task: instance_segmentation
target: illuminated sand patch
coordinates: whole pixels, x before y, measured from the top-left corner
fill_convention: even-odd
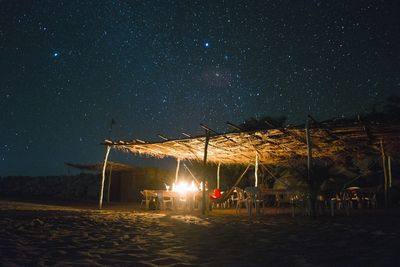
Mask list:
[[[175,219],[184,222],[184,223],[193,224],[206,226],[210,226],[211,225],[210,222],[207,221],[198,217],[190,215],[175,215],[170,217],[173,219]]]
[[[22,202],[6,201],[2,201],[1,205],[0,206],[0,210],[16,210],[25,211],[23,210],[30,211],[35,211],[33,210],[42,211],[80,211],[83,209],[78,209],[69,207],[52,205],[44,204],[26,203]]]

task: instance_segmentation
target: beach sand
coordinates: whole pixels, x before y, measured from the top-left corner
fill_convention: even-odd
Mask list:
[[[398,252],[400,245],[400,218],[398,210],[366,212],[359,212],[348,216],[341,214],[334,217],[322,216],[315,220],[300,215],[293,218],[288,214],[277,214],[272,210],[263,215],[249,219],[244,210],[237,216],[233,210],[214,210],[204,217],[198,213],[147,211],[137,205],[111,205],[100,211],[90,205],[53,205],[11,200],[0,200],[0,266],[171,266],[370,266],[396,266],[400,264]]]

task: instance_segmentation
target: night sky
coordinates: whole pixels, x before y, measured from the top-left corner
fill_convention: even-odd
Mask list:
[[[400,18],[399,1],[232,1],[84,1],[80,0],[36,1],[0,0],[0,175],[46,175],[68,173],[63,162],[94,163],[103,160],[106,148],[98,144],[106,138],[130,140],[136,138],[147,140],[158,140],[158,132],[172,138],[183,137],[180,133],[201,134],[200,122],[220,132],[230,130],[224,122],[230,121],[238,124],[251,117],[287,115],[289,123],[304,123],[307,113],[319,120],[335,117],[348,117],[371,110],[373,105],[398,92],[400,88]],[[110,160],[124,160],[133,164],[144,163],[138,157],[111,152]],[[110,135],[109,128],[113,118],[115,122]]]

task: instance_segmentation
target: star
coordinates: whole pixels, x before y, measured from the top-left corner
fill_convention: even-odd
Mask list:
[[[286,8],[284,4],[263,5],[256,1],[250,1],[244,5],[222,5],[210,0],[183,7],[176,1],[168,1],[169,10],[165,10],[166,18],[159,18],[159,14],[147,11],[165,9],[165,1],[147,1],[134,7],[126,1],[97,1],[95,5],[81,1],[68,1],[68,7],[59,8],[65,1],[39,1],[37,8],[20,11],[19,1],[10,1],[6,8],[0,8],[0,17],[11,22],[0,29],[0,68],[8,70],[11,75],[3,82],[0,97],[1,106],[7,111],[5,116],[0,116],[0,125],[13,125],[0,131],[0,140],[7,140],[8,148],[0,144],[0,176],[20,174],[45,175],[65,171],[62,162],[90,163],[102,159],[105,146],[98,146],[98,142],[108,137],[112,140],[138,138],[151,141],[159,130],[173,138],[180,137],[179,129],[194,135],[198,130],[198,123],[205,122],[212,128],[221,128],[221,132],[230,131],[223,123],[227,120],[237,123],[256,116],[287,116],[290,124],[302,124],[309,113],[316,115],[321,120],[367,112],[377,103],[383,103],[386,96],[397,94],[400,84],[396,45],[400,37],[396,27],[389,27],[397,18],[396,10],[379,1],[364,3],[353,1],[344,7],[338,0],[328,4],[314,0],[315,7]],[[188,14],[182,26],[182,18],[169,13],[170,9]],[[110,132],[107,123],[113,117],[120,121]],[[42,137],[31,144],[26,139],[29,134]],[[19,151],[28,160],[17,165],[8,162],[20,162]],[[58,164],[35,166],[49,160]],[[56,158],[49,158],[55,148],[59,152]],[[86,151],[76,158],[75,151],[80,149]],[[248,17],[248,12],[257,12],[255,17]],[[345,10],[348,16],[335,16]],[[58,129],[56,135],[49,129]]]

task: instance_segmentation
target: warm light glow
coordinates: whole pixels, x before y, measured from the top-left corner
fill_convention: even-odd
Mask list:
[[[198,191],[198,189],[195,184],[193,180],[191,183],[192,184],[190,184],[185,181],[181,181],[177,184],[173,183],[172,186],[172,191],[178,192],[184,194],[185,194],[188,192],[193,192]]]

